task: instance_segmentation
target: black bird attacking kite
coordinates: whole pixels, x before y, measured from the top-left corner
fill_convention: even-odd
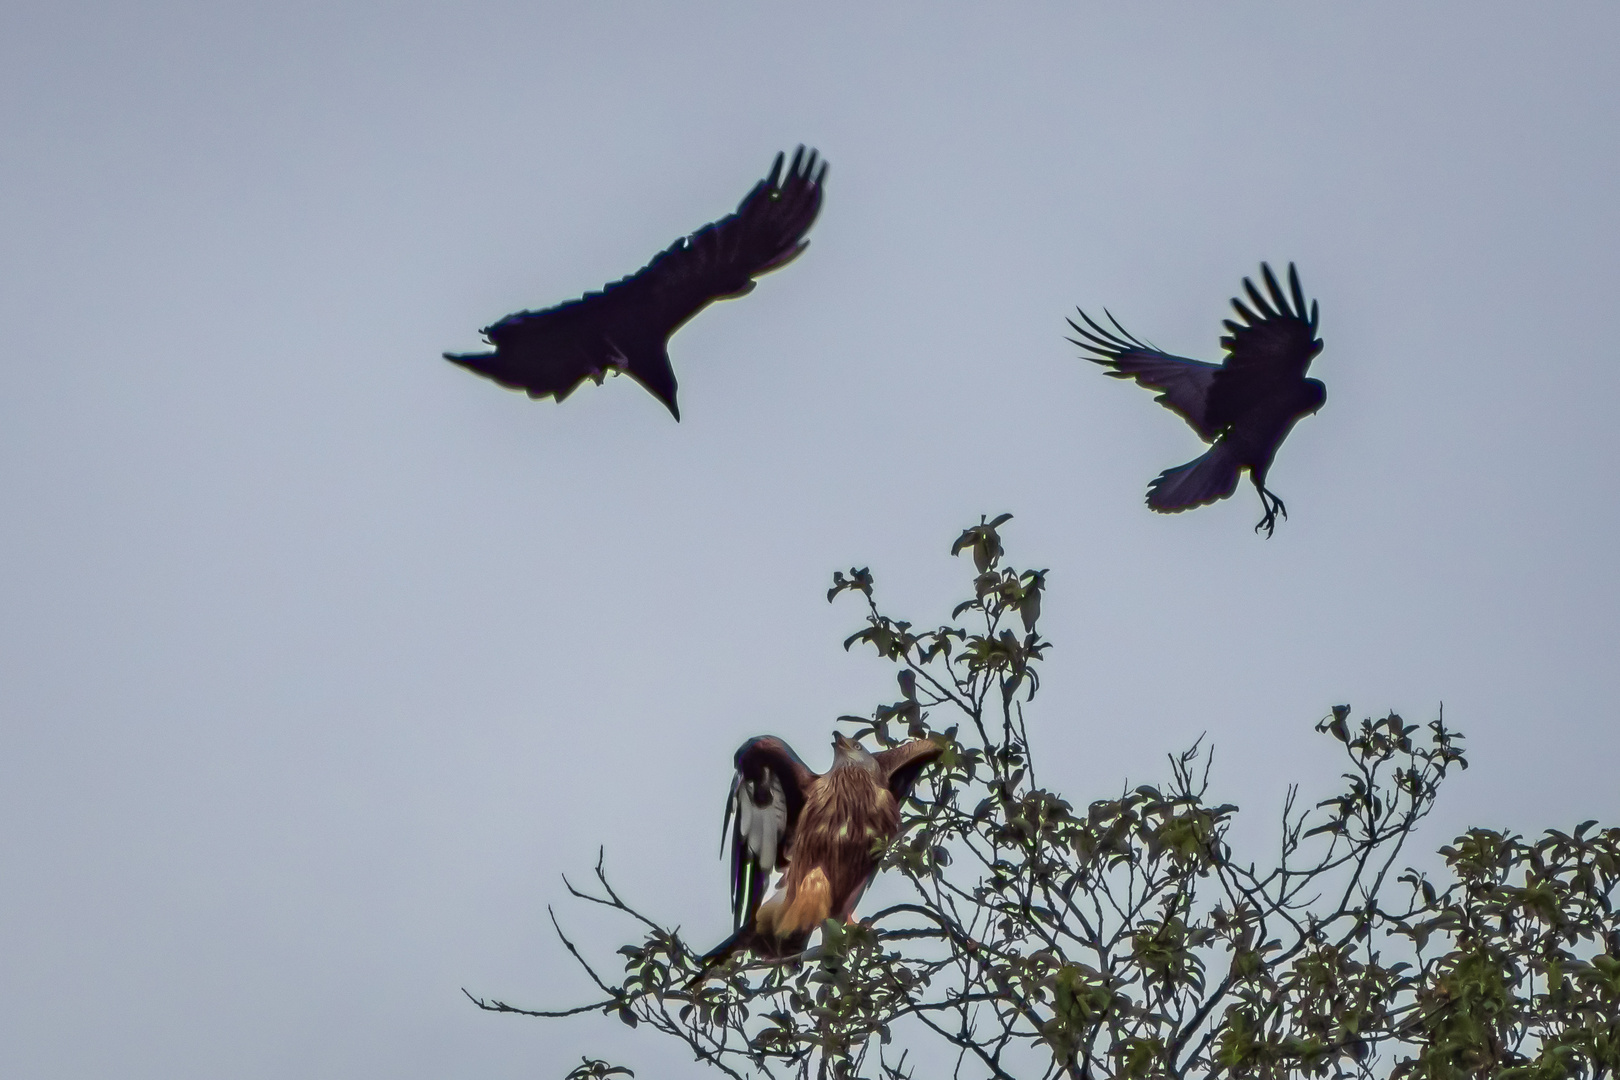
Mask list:
[[[1247,468],[1263,503],[1264,515],[1255,528],[1271,536],[1278,516],[1287,517],[1283,501],[1265,487],[1266,475],[1277,450],[1299,418],[1317,411],[1326,401],[1325,385],[1304,375],[1324,344],[1316,336],[1319,314],[1315,300],[1307,307],[1295,266],[1288,269],[1289,292],[1286,296],[1268,265],[1260,268],[1270,297],[1264,296],[1247,277],[1242,283],[1254,309],[1235,297],[1231,302],[1244,324],[1224,320],[1228,335],[1219,340],[1227,355],[1220,365],[1169,355],[1133,337],[1105,310],[1113,329],[1106,329],[1080,310],[1084,327],[1067,320],[1081,338],[1068,340],[1088,351],[1086,358],[1112,369],[1105,373],[1116,378],[1133,378],[1141,385],[1161,392],[1156,400],[1184,418],[1212,448],[1198,459],[1161,473],[1149,486],[1147,504],[1155,511],[1173,513],[1214,502],[1233,494],[1242,468]]]
[[[826,774],[815,775],[781,739],[765,736],[749,740],[735,753],[736,774],[726,815],[731,831],[732,892],[735,933],[702,958],[702,973],[744,947],[766,957],[788,957],[803,951],[811,933],[829,918],[847,921],[876,871],[881,849],[899,832],[901,807],[922,769],[944,752],[940,743],[918,739],[874,754],[843,734],[834,734],[835,763]],[[774,869],[784,870],[774,895],[763,899]]]
[[[481,331],[494,352],[444,355],[451,361],[534,398],[551,396],[560,403],[588,377],[600,385],[608,372],[627,372],[665,405],[678,421],[677,384],[665,347],[671,335],[712,301],[744,296],[755,287],[754,278],[788,264],[809,244],[803,237],[817,218],[828,168],[801,145],[783,177],[784,155],[778,154],[769,175],[750,191],[735,212],[674,243],[637,273],[576,300],[541,311],[524,311],[509,316]]]

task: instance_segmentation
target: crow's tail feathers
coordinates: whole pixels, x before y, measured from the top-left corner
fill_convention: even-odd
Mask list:
[[[1241,466],[1236,453],[1222,440],[1200,457],[1184,465],[1164,471],[1150,484],[1146,502],[1151,509],[1165,513],[1175,513],[1224,499],[1236,490]]]
[[[497,371],[493,363],[498,355],[494,352],[490,352],[467,354],[455,354],[446,352],[442,354],[444,359],[490,378],[498,378]]]
[[[446,352],[442,354],[444,359],[493,381],[506,388],[526,392],[529,397],[536,399],[550,396],[560,401],[567,397],[578,384],[578,380],[572,381],[558,377],[551,372],[536,373],[533,369],[514,362],[511,355],[496,351],[459,354]]]

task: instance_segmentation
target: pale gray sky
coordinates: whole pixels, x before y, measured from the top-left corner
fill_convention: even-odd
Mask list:
[[[718,820],[733,748],[748,734],[779,732],[822,766],[833,716],[869,710],[891,687],[885,667],[839,648],[859,612],[823,601],[831,570],[869,564],[896,613],[942,619],[966,578],[947,545],[980,512],[1009,511],[1012,560],[1051,570],[1045,629],[1056,644],[1033,718],[1048,781],[1079,803],[1163,774],[1162,757],[1207,730],[1218,748],[1216,795],[1244,805],[1262,835],[1291,779],[1323,789],[1339,769],[1312,723],[1338,701],[1427,721],[1442,702],[1474,754],[1423,837],[1430,850],[1470,823],[1524,831],[1620,817],[1613,676],[1619,651],[1615,426],[1620,332],[1620,10],[1605,4],[849,5],[18,3],[0,25],[0,973],[0,1075],[23,1078],[538,1077],[602,1049],[650,1076],[698,1075],[611,1019],[547,1023],[477,1013],[457,987],[534,1005],[575,1004],[588,992],[549,932],[549,902],[607,964],[623,935],[567,901],[558,874],[587,875],[599,843],[623,891],[704,943],[727,930]],[[631,271],[679,235],[730,210],[779,151],[804,141],[831,160],[829,194],[806,256],[741,302],[712,308],[673,339],[684,423],[627,380],[587,388],[560,407],[504,392],[437,359],[507,311],[559,302]],[[1139,388],[1105,379],[1064,341],[1064,317],[1082,302],[1168,349],[1214,360],[1226,300],[1261,261],[1295,262],[1321,308],[1327,407],[1295,428],[1270,478],[1294,516],[1262,541],[1253,490],[1189,515],[1152,516],[1141,503],[1149,479],[1199,451],[1194,435]]]

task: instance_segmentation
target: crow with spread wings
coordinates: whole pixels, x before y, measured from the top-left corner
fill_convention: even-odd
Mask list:
[[[1326,400],[1325,384],[1304,375],[1324,344],[1316,336],[1319,314],[1315,300],[1308,307],[1294,265],[1288,269],[1289,290],[1286,295],[1267,264],[1260,268],[1270,297],[1262,294],[1248,277],[1242,282],[1253,307],[1234,297],[1232,304],[1243,322],[1223,321],[1229,335],[1219,339],[1227,357],[1218,365],[1166,354],[1135,338],[1105,311],[1113,329],[1103,327],[1080,310],[1084,327],[1067,320],[1081,338],[1068,340],[1091,353],[1086,358],[1110,368],[1108,376],[1134,379],[1141,385],[1161,392],[1156,400],[1183,417],[1212,448],[1201,457],[1160,474],[1150,485],[1146,503],[1155,511],[1173,513],[1218,501],[1232,494],[1245,467],[1261,499],[1265,514],[1255,528],[1271,536],[1278,516],[1287,517],[1283,502],[1265,486],[1266,475],[1279,446],[1299,419],[1318,410]]]
[[[802,953],[812,932],[829,918],[848,921],[876,871],[881,850],[899,832],[901,807],[922,769],[944,752],[941,744],[919,739],[874,754],[841,733],[834,735],[834,764],[826,774],[813,774],[783,740],[768,736],[751,739],[735,753],[736,774],[725,818],[731,833],[732,896],[735,933],[702,958],[699,982],[710,969],[742,948],[773,959]],[[762,900],[774,870],[784,869],[775,893]]]
[[[678,422],[677,382],[666,350],[669,337],[711,302],[743,296],[755,288],[754,278],[787,265],[809,245],[803,237],[817,217],[825,184],[827,165],[801,145],[783,176],[784,155],[778,154],[769,175],[751,190],[735,212],[672,244],[637,273],[580,298],[540,311],[525,311],[510,315],[482,331],[494,352],[443,355],[447,359],[510,388],[526,391],[531,398],[551,396],[560,403],[588,377],[599,385],[609,372],[627,372],[666,406]]]

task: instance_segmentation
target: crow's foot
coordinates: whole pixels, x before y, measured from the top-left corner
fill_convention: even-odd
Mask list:
[[[1264,530],[1268,539],[1272,536],[1277,518],[1279,514],[1285,521],[1287,517],[1286,509],[1281,499],[1264,487],[1257,485],[1257,489],[1261,497],[1265,513],[1261,520],[1255,527],[1256,532]]]

